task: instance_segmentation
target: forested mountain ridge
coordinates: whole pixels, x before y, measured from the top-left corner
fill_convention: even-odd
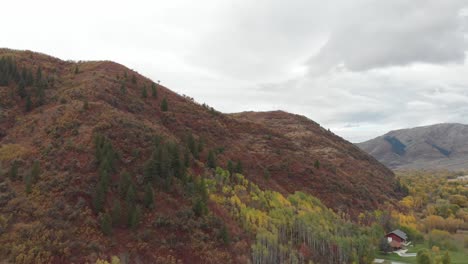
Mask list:
[[[368,141],[356,144],[361,148],[392,169],[447,169],[456,171],[468,169],[468,125],[453,123],[445,123],[427,126],[391,131],[384,135]]]
[[[114,255],[137,262],[167,263],[174,262],[247,262],[253,259],[262,261],[281,258],[323,259],[331,262],[351,260],[352,237],[362,235],[358,229],[353,233],[337,229],[340,221],[348,222],[332,212],[327,217],[330,229],[325,239],[328,248],[314,251],[314,243],[301,232],[288,253],[272,250],[276,255],[263,255],[263,246],[284,247],[285,240],[275,244],[265,237],[280,237],[276,211],[285,208],[293,215],[279,222],[289,224],[298,223],[294,212],[303,211],[305,215],[328,209],[319,202],[309,202],[313,195],[341,214],[355,216],[361,211],[378,209],[384,201],[392,203],[403,194],[392,172],[348,142],[332,134],[306,118],[282,112],[223,114],[186,96],[181,96],[125,67],[109,61],[81,62],[63,61],[40,53],[0,49],[0,189],[0,242],[8,247],[0,248],[0,255],[17,263],[44,262],[61,263],[66,260],[74,262],[92,261]],[[343,251],[332,259],[326,259],[330,249],[338,245]],[[368,254],[364,250],[352,253],[363,259]],[[304,254],[297,253],[297,248],[302,242]],[[224,167],[227,172],[215,167]]]

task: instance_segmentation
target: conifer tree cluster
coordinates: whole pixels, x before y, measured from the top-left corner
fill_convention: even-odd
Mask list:
[[[144,171],[144,182],[153,185],[162,186],[167,189],[171,184],[174,177],[179,179],[184,180],[187,168],[186,166],[187,162],[181,160],[181,151],[179,145],[172,142],[165,142],[160,139],[156,139],[154,143],[152,153],[149,159],[145,162]]]
[[[45,100],[45,91],[49,86],[53,86],[54,78],[50,76],[46,78],[44,75],[40,66],[37,68],[35,76],[30,68],[24,68],[19,69],[15,60],[11,57],[0,57],[0,86],[4,86],[15,85],[17,94],[20,98],[25,100],[25,110],[30,111],[34,107],[44,104]]]

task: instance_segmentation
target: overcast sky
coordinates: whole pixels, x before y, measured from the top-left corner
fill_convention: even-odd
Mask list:
[[[468,123],[468,0],[330,0],[326,1],[302,0],[236,0],[106,1],[26,1],[16,0],[2,2],[0,47],[38,51],[64,59],[85,60],[112,60],[123,64],[165,85],[176,92],[194,97],[198,102],[205,102],[223,112],[283,110],[307,116],[352,142],[358,142],[372,138],[394,129],[444,122]]]

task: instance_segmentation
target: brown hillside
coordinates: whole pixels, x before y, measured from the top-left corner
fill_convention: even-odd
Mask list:
[[[247,178],[261,187],[287,194],[300,190],[318,197],[329,207],[354,215],[363,210],[377,209],[383,201],[391,201],[400,195],[395,191],[396,182],[392,172],[350,143],[326,130],[307,118],[282,112],[222,114],[207,106],[198,104],[188,97],[182,96],[119,64],[107,61],[83,62],[64,61],[38,53],[0,49],[0,57],[12,57],[19,69],[29,69],[36,78],[46,82],[42,96],[37,82],[25,87],[27,96],[23,98],[18,93],[19,84],[14,81],[0,87],[0,164],[6,176],[14,161],[19,165],[18,177],[25,177],[36,159],[41,165],[41,175],[28,197],[25,193],[23,181],[5,181],[2,186],[9,195],[0,195],[0,216],[14,215],[19,218],[9,228],[14,236],[2,237],[11,248],[0,249],[0,254],[15,255],[34,245],[52,245],[62,251],[53,253],[62,257],[53,260],[58,264],[73,256],[72,262],[95,261],[104,246],[117,254],[123,251],[144,253],[137,257],[152,262],[167,263],[176,259],[185,263],[208,262],[239,262],[249,253],[249,246],[244,244],[228,247],[223,246],[218,237],[218,229],[205,227],[219,227],[219,218],[227,223],[229,230],[240,240],[246,235],[227,215],[223,208],[209,203],[210,209],[217,218],[195,221],[187,215],[193,200],[178,188],[156,192],[158,212],[146,212],[142,217],[143,226],[133,233],[118,229],[115,238],[104,239],[96,231],[99,215],[90,209],[93,191],[99,179],[93,139],[97,133],[107,136],[119,156],[115,171],[111,176],[111,188],[116,188],[120,172],[126,168],[138,186],[143,179],[145,162],[150,156],[155,134],[184,146],[188,134],[192,134],[203,147],[199,158],[194,158],[189,172],[195,176],[204,173],[208,152],[213,149],[217,154],[217,164],[225,168],[228,161],[240,162]],[[170,219],[173,230],[154,224],[156,219]],[[168,103],[168,111],[160,110],[164,97]],[[148,238],[157,234],[161,239],[157,242],[148,242]],[[27,237],[19,247],[10,241]],[[157,87],[157,97],[152,96],[151,85]],[[143,197],[143,187],[137,190],[137,197]],[[70,245],[69,241],[72,236],[81,238]],[[28,263],[26,256],[17,263]],[[110,194],[103,203],[110,203]],[[39,67],[42,77],[37,78]],[[143,96],[143,86],[148,96]],[[52,233],[42,233],[52,228]],[[263,177],[268,171],[270,178]]]

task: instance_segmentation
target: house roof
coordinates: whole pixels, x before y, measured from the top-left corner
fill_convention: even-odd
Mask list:
[[[392,234],[392,233],[405,240],[407,240],[407,236],[406,233],[398,229],[395,230],[387,234],[388,236],[388,234]]]

